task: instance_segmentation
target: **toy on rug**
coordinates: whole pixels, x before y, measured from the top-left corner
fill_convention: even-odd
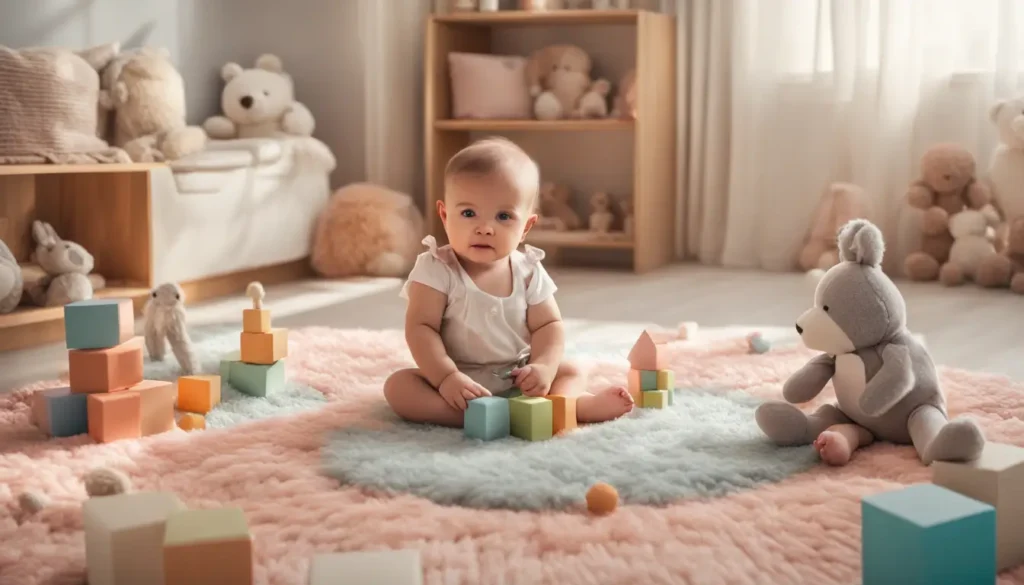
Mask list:
[[[949,260],[941,266],[939,278],[940,282],[947,286],[958,286],[967,281],[974,281],[983,286],[996,286],[1008,284],[1008,270],[1001,271],[996,269],[982,270],[982,267],[996,267],[1007,262],[1006,257],[997,253],[989,232],[1001,221],[992,206],[988,206],[982,210],[966,209],[949,217],[949,230],[954,239],[949,255]]]
[[[627,388],[635,404],[643,408],[662,409],[674,405],[675,381],[674,371],[668,369],[668,357],[663,344],[658,342],[650,332],[645,330],[641,334],[627,356],[630,366]]]
[[[624,119],[636,119],[637,115],[637,108],[636,69],[630,69],[622,78],[615,98],[611,116]]]
[[[314,116],[305,105],[295,100],[293,79],[284,70],[282,60],[274,54],[263,54],[256,59],[254,68],[246,69],[234,62],[226,63],[221,70],[221,77],[226,84],[222,91],[221,104],[224,114],[207,118],[203,126],[211,138],[220,139],[272,137],[284,135],[297,136],[312,136],[315,126]]]
[[[942,143],[933,146],[926,151],[920,160],[920,178],[909,187],[907,198],[909,205],[923,211],[921,230],[921,250],[909,253],[904,262],[904,269],[909,279],[917,281],[933,281],[939,277],[940,267],[948,261],[953,238],[949,230],[949,217],[965,209],[981,209],[991,204],[991,196],[987,187],[976,179],[976,165],[974,157],[967,149],[955,144]]]
[[[163,361],[168,343],[182,371],[186,376],[195,373],[198,362],[190,336],[187,329],[184,292],[177,283],[165,283],[152,290],[144,309],[144,334],[146,349],[151,359],[155,361]]]
[[[987,176],[987,180],[995,206],[1003,218],[1024,217],[1024,95],[1015,98],[998,102],[992,106],[989,116],[998,133],[999,142],[991,153]],[[1005,239],[1005,229],[1009,225],[1004,224],[1004,229],[998,234],[997,243],[1001,244]],[[1002,249],[1001,245],[997,245],[997,249]]]
[[[161,162],[178,160],[203,150],[207,142],[206,132],[198,126],[189,126],[186,121],[186,97],[184,80],[171,61],[169,50],[144,47],[139,49],[120,53],[106,66],[101,75],[100,106],[109,112],[113,119],[113,144],[124,149],[134,162]]]
[[[90,470],[83,478],[84,489],[89,497],[104,497],[132,492],[132,485],[130,479],[123,473],[115,469],[102,467]],[[52,502],[51,498],[42,492],[32,491],[21,492],[18,497],[19,507],[23,517],[37,513],[50,506]]]
[[[609,234],[612,230],[613,225],[615,221],[615,215],[612,209],[612,198],[607,192],[595,192],[590,199],[591,211],[588,224],[589,231],[599,234]]]
[[[588,511],[593,514],[598,515],[605,515],[610,514],[616,510],[619,502],[619,495],[616,489],[607,483],[599,482],[591,486],[586,493],[586,500]]]
[[[573,430],[578,427],[575,396],[555,395],[548,394],[542,397],[532,397],[523,395],[514,387],[508,394],[508,398],[501,396],[485,396],[470,400],[465,411],[463,428],[465,437],[489,441],[511,436],[530,441],[543,441]]]
[[[260,282],[250,282],[245,292],[252,300],[252,308],[243,310],[243,329],[240,335],[240,351],[237,358],[225,359],[221,361],[215,400],[219,401],[219,382],[223,381],[240,391],[251,396],[262,397],[282,391],[286,382],[285,360],[288,354],[288,330],[284,328],[272,328],[271,310],[264,308],[265,289]],[[198,380],[199,394],[204,397],[213,392],[211,381]],[[194,412],[205,412],[201,410],[182,409]],[[208,406],[206,412],[213,406],[200,404],[204,407]]]
[[[987,262],[978,268],[978,282],[986,286],[1008,286],[1013,293],[1024,294],[1024,216],[1014,218],[1007,222],[1007,231],[1005,244],[999,261]]]
[[[539,218],[534,229],[549,229],[557,231],[567,231],[576,230],[582,228],[582,221],[572,206],[572,191],[569,186],[548,181],[542,184],[538,200]]]
[[[979,456],[986,442],[976,422],[967,418],[948,420],[944,398],[935,366],[927,350],[906,327],[906,304],[898,288],[881,269],[885,244],[880,230],[868,220],[854,220],[843,227],[838,236],[840,263],[828,270],[816,289],[813,306],[797,319],[796,328],[806,346],[822,352],[785,381],[782,392],[785,401],[771,401],[757,407],[756,422],[771,441],[782,446],[813,444],[823,459],[830,464],[844,465],[856,449],[876,439],[902,444],[913,443],[922,462],[972,460]],[[807,403],[819,395],[829,380],[833,382],[838,403],[823,405],[810,415],[793,405]]]
[[[6,244],[0,239],[0,314],[6,314],[12,312],[21,302],[24,284],[24,279],[22,270],[14,255]]]
[[[838,263],[838,251],[836,247],[836,236],[840,228],[851,220],[868,217],[870,210],[870,199],[861,187],[848,183],[830,183],[822,195],[817,208],[805,243],[798,257],[798,264],[804,272],[816,269],[826,270]]]
[[[87,275],[91,272],[94,266],[94,258],[80,244],[62,239],[49,223],[34,220],[32,231],[36,246],[32,256],[32,261],[45,271],[47,276],[31,285],[24,292],[34,304],[41,306],[59,306],[92,298],[93,294],[92,285]]]
[[[771,350],[771,343],[766,339],[763,336],[760,332],[753,332],[746,337],[747,344],[749,349],[752,353],[763,354]]]
[[[594,90],[599,96],[607,81],[591,79],[592,60],[586,51],[576,45],[566,44],[556,44],[547,46],[534,52],[530,57],[526,71],[530,94],[534,99],[534,113],[537,119],[548,120],[583,117],[582,98]]]
[[[420,250],[425,228],[423,215],[411,197],[406,194],[368,183],[354,183],[336,190],[317,219],[311,255],[311,265],[321,276],[332,278],[355,276],[399,277],[408,274]]]

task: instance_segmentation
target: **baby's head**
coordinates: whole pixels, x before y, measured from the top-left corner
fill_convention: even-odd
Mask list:
[[[540,184],[539,170],[535,162],[525,152],[512,142],[501,138],[488,138],[474,143],[457,153],[449,162],[445,171],[445,197],[436,204],[450,243],[456,254],[471,262],[483,264],[505,259],[516,249],[537,220],[535,210]]]

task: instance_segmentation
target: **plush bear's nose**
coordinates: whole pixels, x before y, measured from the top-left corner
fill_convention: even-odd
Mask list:
[[[251,107],[253,103],[253,98],[247,95],[240,98],[240,103],[243,107],[247,109]]]
[[[797,334],[802,334],[803,330],[803,329],[799,324],[795,325],[796,331],[799,333]]]

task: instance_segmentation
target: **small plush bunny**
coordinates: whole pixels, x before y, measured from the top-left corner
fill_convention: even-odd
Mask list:
[[[33,224],[33,236],[37,246],[32,258],[47,275],[26,290],[31,302],[41,306],[62,306],[69,303],[93,298],[93,288],[88,276],[94,266],[94,259],[82,246],[74,242],[62,240],[50,224],[36,220]]]
[[[0,314],[10,313],[17,307],[22,297],[23,287],[23,275],[20,267],[13,254],[4,242],[0,239]]]
[[[195,374],[198,362],[186,325],[186,315],[184,307],[185,298],[183,290],[175,283],[165,283],[151,290],[150,298],[144,309],[144,334],[147,351],[153,361],[163,361],[167,344],[169,343],[182,371],[186,375]]]

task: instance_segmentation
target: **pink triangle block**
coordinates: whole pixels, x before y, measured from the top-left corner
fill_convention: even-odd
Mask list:
[[[628,355],[628,359],[632,369],[637,370],[657,371],[658,370],[667,369],[667,353],[662,345],[657,344],[649,332],[645,330],[640,336]]]

